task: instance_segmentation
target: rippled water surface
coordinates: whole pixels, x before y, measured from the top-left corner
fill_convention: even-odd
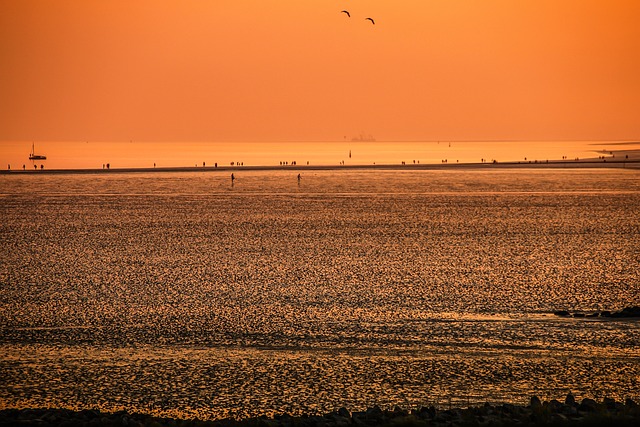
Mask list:
[[[567,319],[552,316],[552,310],[614,310],[640,303],[640,172],[623,170],[556,170],[426,171],[330,170],[303,172],[299,183],[294,171],[238,171],[233,186],[226,172],[136,174],[0,175],[0,407],[48,406],[132,410],[184,417],[218,418],[283,413],[322,413],[344,405],[354,411],[371,405],[413,407],[422,405],[492,401],[522,402],[533,393],[556,398],[571,390],[582,396],[640,397],[640,326],[637,320]]]

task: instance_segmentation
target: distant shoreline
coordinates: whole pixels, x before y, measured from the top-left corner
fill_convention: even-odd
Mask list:
[[[98,174],[131,173],[176,172],[225,172],[248,171],[299,171],[344,170],[400,170],[404,171],[427,170],[484,170],[507,169],[543,169],[552,168],[556,169],[603,168],[617,168],[640,169],[640,159],[635,158],[622,160],[602,159],[574,160],[530,161],[472,163],[410,164],[333,165],[304,165],[244,166],[164,167],[131,167],[103,169],[99,168],[65,169],[23,169],[1,170],[0,174],[5,175],[65,174]]]

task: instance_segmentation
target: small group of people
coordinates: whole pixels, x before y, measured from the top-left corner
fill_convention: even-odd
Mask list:
[[[22,168],[24,172],[26,169],[26,164],[23,164]],[[34,164],[34,170],[36,170],[38,169],[38,165]],[[12,165],[8,164],[8,171],[11,171],[11,166]],[[44,164],[41,164],[40,167],[41,170],[45,169],[44,168]]]

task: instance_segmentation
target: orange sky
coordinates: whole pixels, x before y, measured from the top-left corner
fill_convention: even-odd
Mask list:
[[[148,140],[152,141],[339,140],[366,132],[381,140],[411,140],[568,139],[615,140],[640,139],[640,0],[89,0],[0,0],[0,140]],[[348,8],[351,18],[339,12]],[[364,20],[373,17],[376,25]]]

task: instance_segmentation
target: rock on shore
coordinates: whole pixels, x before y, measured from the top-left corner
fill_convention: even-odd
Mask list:
[[[591,312],[560,310],[552,312],[554,315],[563,317],[584,318],[596,318],[600,317],[605,318],[619,319],[630,318],[640,318],[640,306],[633,306],[627,307],[619,311],[614,311],[614,312],[607,310]]]
[[[346,407],[321,416],[307,416],[293,417],[285,414],[271,418],[263,417],[240,420],[216,420],[210,421],[161,418],[148,415],[123,412],[107,413],[91,410],[74,411],[63,409],[7,409],[0,411],[0,426],[77,427],[198,427],[202,426],[217,427],[343,427],[356,426],[361,427],[388,426],[399,427],[460,426],[603,426],[607,425],[624,426],[640,426],[640,406],[629,398],[624,403],[606,398],[601,402],[586,398],[578,403],[570,392],[562,402],[555,400],[544,402],[534,396],[527,407],[509,404],[497,405],[486,404],[482,406],[443,410],[427,407],[409,411],[397,407],[393,410],[383,410],[377,406],[361,412],[350,412]]]

